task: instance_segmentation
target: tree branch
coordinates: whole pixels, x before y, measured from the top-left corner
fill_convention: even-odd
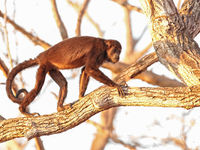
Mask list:
[[[179,12],[182,17],[185,24],[187,28],[188,33],[190,34],[192,38],[195,38],[200,31],[200,2],[199,0],[185,0],[183,4],[180,11]]]
[[[9,60],[11,67],[12,69],[13,67],[13,63],[11,54],[10,49],[8,37],[7,22],[7,6],[6,5],[7,1],[5,0],[4,4],[5,2],[4,6],[5,5],[4,23],[4,33],[6,44],[7,51]]]
[[[7,78],[9,71],[8,67],[7,67],[4,62],[0,57],[0,71],[1,69],[3,73],[6,78]]]
[[[7,16],[7,22],[11,24],[14,28],[23,34],[35,44],[38,45],[42,46],[44,49],[48,49],[51,45],[48,43],[39,38],[40,37],[35,36],[27,31],[23,28],[17,24]],[[0,10],[0,17],[2,17],[3,19],[4,15]]]
[[[88,10],[85,10],[84,15],[96,29],[99,35],[99,37],[103,37],[103,33],[104,34],[100,27],[90,16],[87,11]],[[72,6],[79,14],[81,7],[78,3],[74,2],[73,2],[70,0],[66,0],[68,4]]]
[[[62,39],[68,38],[68,34],[63,22],[62,21],[58,11],[56,1],[55,0],[51,0],[52,11],[54,16],[54,18],[56,22],[58,28],[60,32]]]
[[[80,36],[81,34],[81,23],[83,15],[84,15],[85,11],[86,10],[90,0],[85,0],[83,4],[81,9],[80,10],[77,22],[76,32],[76,36]]]
[[[9,140],[18,137],[26,137],[30,139],[36,136],[48,135],[62,132],[70,129],[76,126],[85,121],[95,114],[101,111],[108,109],[112,107],[123,106],[143,106],[166,107],[182,107],[188,109],[195,107],[200,106],[199,96],[200,88],[195,86],[193,87],[188,87],[166,88],[140,88],[142,87],[134,88],[128,88],[128,92],[126,93],[126,97],[122,98],[118,97],[117,90],[106,87],[102,87],[86,96],[82,99],[74,103],[72,108],[69,107],[64,111],[48,115],[27,118],[27,117],[11,119],[6,120],[0,122],[0,140],[1,142]]]
[[[199,69],[200,61],[200,50],[197,43],[192,39],[187,29],[187,24],[184,24],[183,18],[179,14],[172,0],[164,0],[166,1],[158,0],[154,1],[150,0],[140,0],[142,4],[144,11],[146,15],[149,19],[149,27],[152,37],[153,45],[159,58],[159,61],[164,65],[188,86],[191,86],[200,84],[200,67]]]
[[[129,10],[136,11],[139,13],[143,13],[142,9],[132,5],[127,2],[127,0],[121,0],[123,1],[119,0],[111,0],[123,6],[128,8]]]

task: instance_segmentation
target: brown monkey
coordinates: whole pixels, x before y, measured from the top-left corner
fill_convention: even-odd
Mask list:
[[[20,104],[19,108],[20,112],[26,115],[30,115],[26,111],[26,107],[31,103],[40,91],[44,83],[47,72],[52,78],[60,87],[59,98],[57,106],[57,110],[60,111],[64,109],[63,104],[64,100],[67,95],[67,82],[66,80],[59,70],[60,69],[70,69],[77,68],[83,66],[82,72],[80,76],[79,98],[83,97],[87,87],[90,76],[103,83],[111,87],[116,87],[120,96],[124,96],[123,90],[121,86],[115,83],[105,75],[98,69],[104,61],[115,63],[119,61],[119,57],[121,50],[121,46],[119,42],[115,40],[107,40],[93,37],[85,36],[80,37],[76,37],[65,40],[48,49],[48,50],[41,53],[34,59],[27,60],[21,63],[11,70],[8,76],[6,83],[6,89],[8,97],[14,102]],[[29,93],[24,89],[19,90],[15,97],[12,91],[12,84],[13,80],[17,73],[27,68],[35,65],[39,65],[39,67],[36,76],[36,81],[35,86]],[[25,96],[21,99],[17,97],[21,92],[25,92]]]

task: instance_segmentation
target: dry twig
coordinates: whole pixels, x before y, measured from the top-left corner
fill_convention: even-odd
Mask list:
[[[86,10],[90,0],[85,0],[83,3],[82,8],[80,10],[79,15],[77,21],[76,34],[76,36],[80,36],[81,34],[81,26],[82,18],[85,12],[85,10]]]
[[[58,11],[56,1],[55,0],[51,0],[52,11],[54,16],[55,21],[56,21],[57,26],[60,32],[62,39],[68,38],[68,34],[63,22],[61,19],[61,18]]]

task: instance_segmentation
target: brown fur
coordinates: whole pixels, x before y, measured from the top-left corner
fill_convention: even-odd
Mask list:
[[[59,97],[57,108],[58,111],[63,110],[63,104],[64,100],[67,95],[67,82],[66,80],[59,70],[60,69],[70,69],[77,68],[83,66],[82,72],[80,77],[79,98],[83,97],[87,87],[89,80],[90,76],[103,83],[109,86],[117,88],[120,96],[124,96],[124,93],[121,86],[115,83],[100,71],[99,68],[105,60],[114,63],[115,63],[119,60],[119,56],[121,51],[121,46],[119,42],[115,40],[106,40],[92,37],[84,36],[81,37],[76,37],[69,39],[63,41],[48,49],[48,50],[41,53],[34,59],[29,60],[19,64],[9,73],[8,78],[6,84],[6,89],[8,97],[14,102],[20,104],[19,110],[24,114],[27,115],[29,114],[26,112],[26,107],[33,101],[40,91],[44,83],[46,74],[49,73],[53,80],[58,84],[60,88]],[[26,92],[25,96],[22,100],[16,96],[12,92],[12,82],[17,73],[27,68],[35,65],[39,65],[39,67],[36,76],[36,81],[35,86],[30,92]],[[17,95],[19,95],[21,91],[18,91]],[[27,90],[20,90],[25,91]]]

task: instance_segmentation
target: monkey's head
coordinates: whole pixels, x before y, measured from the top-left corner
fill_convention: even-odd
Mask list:
[[[121,51],[122,47],[121,49],[121,45],[118,41],[114,40],[106,40],[106,42],[105,42],[107,46],[107,51],[106,49],[107,57],[107,61],[110,62],[115,63],[119,61]]]

